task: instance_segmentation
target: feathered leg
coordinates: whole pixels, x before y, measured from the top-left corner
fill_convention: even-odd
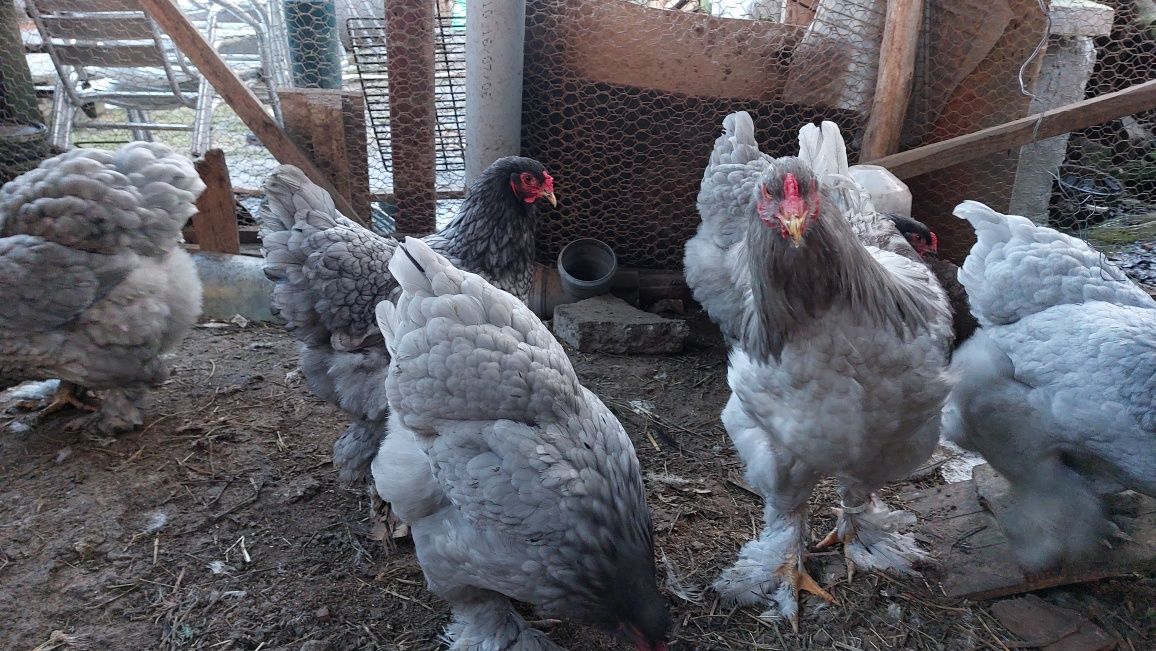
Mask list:
[[[855,567],[877,570],[888,570],[905,574],[916,574],[914,566],[929,559],[910,534],[900,533],[900,529],[914,524],[915,516],[905,511],[891,509],[869,491],[840,482],[840,493],[843,504],[835,510],[838,516],[835,528],[815,548],[822,549],[843,542],[849,580],[853,575]]]
[[[799,590],[810,592],[831,603],[834,599],[812,579],[804,568],[807,521],[807,500],[818,478],[818,474],[784,450],[773,446],[768,436],[749,419],[733,395],[723,413],[723,420],[739,454],[746,464],[748,481],[766,500],[764,511],[764,528],[758,537],[744,545],[735,564],[723,572],[713,585],[714,589],[731,602],[744,605],[774,603],[797,632],[799,615]]]
[[[94,413],[76,418],[69,422],[65,429],[72,431],[93,430],[107,436],[136,429],[143,424],[143,414],[138,405],[147,392],[143,389],[115,389],[98,392],[102,403]]]
[[[477,591],[469,595],[468,601],[457,601],[453,607],[453,620],[447,628],[446,635],[450,643],[449,651],[565,651],[565,649],[552,642],[544,633],[531,627],[513,608],[508,599],[495,593],[484,591]]]

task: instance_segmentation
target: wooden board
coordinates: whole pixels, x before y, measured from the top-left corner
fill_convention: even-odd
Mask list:
[[[192,218],[192,226],[196,233],[196,242],[202,251],[207,251],[236,254],[240,251],[240,245],[234,201],[229,174],[224,154],[221,149],[211,149],[205,153],[203,158],[194,162],[194,166],[206,185],[206,190],[198,197],[196,204],[199,212]]]
[[[991,606],[992,613],[1007,629],[1024,640],[1019,646],[1038,648],[1042,651],[1105,651],[1116,648],[1118,642],[1078,612],[1059,607],[1033,595],[1001,601]]]
[[[979,500],[979,492],[993,497],[992,506],[998,514],[1007,505],[998,498],[1007,491],[1007,483],[986,464],[973,469],[973,480],[914,492],[900,497],[920,520],[916,536],[930,546],[939,563],[936,577],[944,594],[950,597],[983,600],[1041,589],[1123,575],[1156,567],[1156,499],[1142,497],[1139,514],[1125,529],[1137,543],[1122,543],[1091,558],[1054,571],[1026,576],[1017,563],[997,518]]]
[[[622,0],[604,0],[593,9],[588,2],[560,3],[562,33],[556,37],[565,41],[571,67],[587,80],[688,95],[768,101],[781,98],[788,69],[789,53],[802,37],[804,30],[798,27],[770,22],[722,18],[696,13],[657,10]]]

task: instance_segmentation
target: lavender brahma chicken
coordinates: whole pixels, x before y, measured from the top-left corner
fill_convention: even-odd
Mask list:
[[[957,207],[954,215],[973,224],[978,238],[958,274],[981,327],[954,355],[951,370],[959,379],[944,410],[944,433],[951,441],[981,454],[1011,485],[1011,502],[1001,523],[1023,568],[1036,572],[1086,555],[1104,537],[1117,531],[1107,515],[1103,496],[1127,488],[1156,497],[1156,302],[1099,253],[1082,241],[1021,217],[1001,214],[980,203],[968,200]]]
[[[389,270],[402,289],[396,305],[385,300],[377,305],[377,319],[392,361],[385,385],[391,411],[388,434],[371,466],[378,491],[410,529],[429,588],[452,604],[455,618],[448,631],[452,650],[531,651],[560,650],[544,634],[531,628],[511,606],[511,599],[536,605],[547,613],[583,619],[623,633],[642,651],[664,651],[668,620],[665,604],[656,587],[651,524],[638,462],[630,439],[608,408],[580,383],[565,352],[541,321],[516,297],[486,282],[482,277],[456,269],[426,242],[408,237],[390,260]]]
[[[268,201],[258,215],[267,275],[275,284],[271,301],[273,310],[287,321],[287,329],[300,343],[302,372],[313,393],[346,411],[353,421],[334,444],[333,462],[345,484],[369,482],[369,464],[386,432],[387,403],[383,383],[390,359],[374,319],[374,305],[396,296],[397,284],[387,269],[397,244],[393,238],[377,235],[340,214],[327,192],[309,181],[299,169],[282,165],[264,182]],[[426,237],[427,243],[462,268],[479,274],[524,300],[531,285],[535,255],[534,234],[540,201],[556,204],[552,178],[543,165],[529,158],[506,157],[493,162],[472,184],[459,214],[442,230]]]
[[[687,276],[698,297],[706,292],[718,299],[706,308],[733,340],[727,375],[732,394],[722,414],[723,423],[747,469],[747,480],[766,500],[763,531],[740,550],[738,560],[713,585],[726,599],[740,604],[773,603],[797,627],[799,588],[831,598],[804,570],[808,498],[820,476],[836,477],[842,501],[836,529],[825,543],[843,542],[849,565],[909,572],[924,555],[910,536],[897,531],[911,516],[891,510],[872,494],[887,482],[904,477],[930,455],[939,437],[939,414],[949,387],[945,368],[951,335],[949,309],[942,289],[891,221],[875,212],[866,193],[846,175],[844,144],[834,124],[808,125],[800,134],[802,157],[771,158],[759,152],[750,115],[740,112],[727,117],[702,181],[698,205],[704,223],[686,255]]]
[[[46,414],[70,406],[94,413],[74,419],[68,426],[107,434],[132,429],[142,424],[141,403],[148,389],[169,377],[163,355],[178,345],[201,312],[201,284],[190,256],[181,246],[181,229],[196,211],[195,202],[205,187],[189,159],[159,144],[134,141],[115,150],[76,149],[49,159],[0,188],[0,389],[29,380],[60,379],[59,389]],[[88,390],[96,395],[98,405],[87,397]]]

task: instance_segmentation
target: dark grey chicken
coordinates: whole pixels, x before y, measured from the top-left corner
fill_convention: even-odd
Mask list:
[[[346,485],[369,482],[369,464],[386,433],[387,403],[384,383],[390,359],[375,321],[374,308],[382,300],[394,300],[399,287],[387,269],[398,242],[392,238],[377,235],[340,214],[326,191],[311,183],[297,167],[281,166],[264,183],[268,201],[258,215],[268,278],[273,281],[272,310],[287,321],[287,328],[301,344],[301,369],[313,393],[348,412],[353,421],[335,443],[333,461]],[[525,300],[532,281],[535,253],[534,234],[540,200],[556,204],[551,176],[540,162],[520,157],[505,157],[494,162],[472,183],[459,214],[442,230],[424,238],[429,245],[459,268],[479,274],[496,286]]]

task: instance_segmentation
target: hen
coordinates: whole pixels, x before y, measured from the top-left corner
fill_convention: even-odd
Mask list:
[[[1101,254],[1081,241],[1020,217],[1003,215],[970,200],[957,206],[955,215],[972,223],[978,238],[958,275],[982,328],[956,352],[951,369],[959,379],[944,410],[944,432],[949,439],[984,456],[1011,484],[1011,501],[1002,525],[1023,567],[1034,572],[1082,556],[1115,528],[1105,515],[1104,495],[1127,488],[1156,497],[1156,303]]]
[[[327,192],[310,182],[297,168],[282,165],[265,182],[267,200],[258,217],[266,262],[265,273],[275,284],[271,301],[273,310],[287,321],[287,328],[301,344],[301,369],[313,393],[348,412],[353,421],[334,444],[333,462],[346,484],[369,482],[369,465],[386,431],[387,404],[383,384],[390,359],[374,319],[374,305],[395,297],[397,285],[387,268],[397,244],[394,239],[377,235],[339,214]],[[474,181],[459,213],[444,229],[425,238],[430,245],[460,267],[480,274],[498,286],[524,299],[532,281],[535,252],[534,233],[540,199],[555,203],[552,178],[543,166],[532,159],[509,157],[497,160]]]
[[[408,237],[388,265],[402,290],[396,305],[381,301],[376,315],[392,360],[385,387],[390,406],[389,433],[373,463],[373,476],[380,495],[410,527],[429,588],[452,604],[455,618],[448,631],[454,650],[541,651],[561,649],[527,624],[513,608],[510,599],[534,604],[548,613],[585,619],[629,635],[639,650],[664,651],[668,621],[665,605],[656,588],[651,525],[637,458],[628,436],[608,408],[579,382],[565,352],[538,318],[515,297],[500,291],[477,275],[457,270],[423,241]]]
[[[772,602],[797,627],[799,588],[830,598],[804,571],[808,498],[821,475],[835,477],[842,500],[836,529],[825,543],[843,540],[849,564],[907,572],[923,555],[910,537],[895,531],[910,516],[889,510],[871,494],[886,482],[903,477],[929,456],[939,437],[939,414],[949,387],[945,372],[951,320],[943,291],[890,220],[875,212],[866,193],[845,175],[845,147],[835,125],[806,126],[800,134],[803,158],[759,156],[750,117],[742,112],[727,117],[702,183],[698,202],[706,230],[708,218],[731,220],[713,225],[713,233],[725,233],[730,247],[717,264],[724,264],[735,287],[725,308],[732,338],[728,379],[732,392],[721,418],[747,470],[747,480],[766,500],[763,532],[740,550],[738,561],[715,581],[715,588],[727,599],[743,604]],[[688,277],[709,278],[691,268],[703,264],[687,252]]]
[[[148,387],[164,382],[169,372],[161,356],[179,343],[201,312],[201,285],[191,258],[181,247],[181,228],[196,211],[195,201],[205,187],[189,160],[159,144],[135,142],[114,151],[76,149],[47,160],[0,188],[0,388],[32,379],[61,379],[60,389],[47,411],[51,412],[70,404],[96,413],[70,422],[70,427],[92,427],[104,434],[131,429],[143,423],[140,404]],[[83,402],[86,388],[101,398],[99,408]]]
[[[952,347],[953,351],[969,339],[978,327],[978,323],[971,313],[966,291],[958,279],[959,268],[954,263],[938,257],[938,237],[925,224],[915,219],[898,215],[888,214],[888,216],[932,271],[946,293],[951,308],[953,337]]]

